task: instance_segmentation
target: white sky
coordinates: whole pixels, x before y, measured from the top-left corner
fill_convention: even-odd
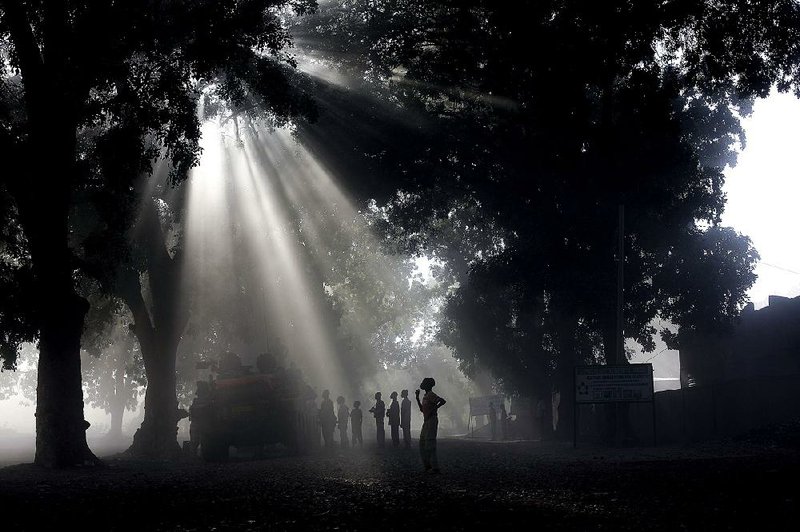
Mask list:
[[[769,98],[757,101],[752,116],[743,120],[747,141],[736,166],[727,170],[725,189],[728,199],[722,222],[749,236],[762,258],[757,268],[758,280],[748,294],[757,308],[765,306],[769,295],[800,296],[800,101],[792,95],[773,93]]]

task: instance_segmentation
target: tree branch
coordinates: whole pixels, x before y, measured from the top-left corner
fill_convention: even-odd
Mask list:
[[[12,42],[20,62],[20,68],[23,74],[23,81],[27,89],[29,83],[35,83],[41,81],[43,76],[43,61],[24,7],[18,0],[0,0],[11,35]],[[26,89],[26,98],[29,93]]]
[[[64,0],[46,0],[44,12],[44,23],[43,46],[42,54],[46,64],[62,78],[65,74],[64,70],[66,66],[66,58],[68,55],[67,44],[67,27],[66,20],[67,12]]]

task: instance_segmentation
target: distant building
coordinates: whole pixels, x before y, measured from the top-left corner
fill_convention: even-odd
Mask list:
[[[776,377],[800,374],[800,296],[793,298],[770,296],[768,306],[756,311],[752,303],[746,306],[733,330],[723,334],[695,334],[682,340],[682,346],[680,351],[681,387],[694,387],[713,383],[758,377]]]

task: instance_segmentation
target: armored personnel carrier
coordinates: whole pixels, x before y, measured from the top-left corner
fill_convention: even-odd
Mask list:
[[[230,446],[254,448],[258,451],[268,444],[282,444],[291,452],[303,452],[319,442],[315,408],[310,408],[313,404],[313,391],[304,383],[298,371],[285,369],[274,364],[267,355],[260,355],[256,371],[242,365],[239,356],[234,353],[224,353],[216,365],[206,368],[204,378],[197,382],[196,395],[190,408],[190,434],[192,450],[199,449],[203,460],[218,461],[227,459]]]

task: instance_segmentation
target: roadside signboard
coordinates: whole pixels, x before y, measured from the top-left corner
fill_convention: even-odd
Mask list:
[[[653,431],[653,445],[656,445],[656,428],[654,382],[652,364],[628,364],[624,365],[598,365],[576,366],[574,376],[574,393],[575,401],[573,407],[574,426],[573,431],[573,447],[577,446],[579,419],[579,405],[584,404],[650,403],[651,407]]]
[[[469,397],[469,406],[470,410],[468,424],[468,431],[471,426],[472,428],[472,435],[473,437],[475,428],[472,423],[473,417],[489,415],[489,404],[492,403],[495,409],[495,414],[499,416],[500,410],[500,405],[504,403],[504,397],[499,394],[477,397]]]
[[[495,395],[476,397],[469,397],[470,415],[473,416],[489,415],[489,404],[492,403],[495,409],[496,413],[500,413],[500,406],[504,399],[502,395],[497,394]]]
[[[653,374],[652,364],[628,364],[626,365],[591,365],[575,367],[575,403],[647,402],[654,401]]]

